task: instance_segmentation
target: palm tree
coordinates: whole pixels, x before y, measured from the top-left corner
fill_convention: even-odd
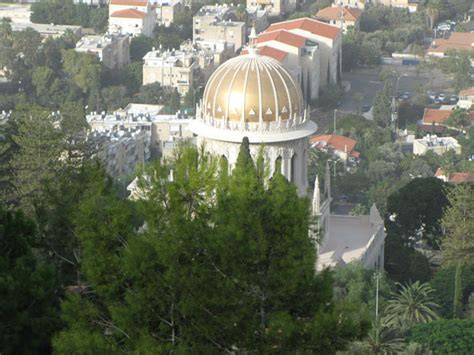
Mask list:
[[[393,298],[388,301],[388,305],[385,310],[385,314],[384,321],[390,326],[404,330],[418,323],[427,323],[439,318],[439,317],[435,310],[439,307],[433,300],[432,293],[435,291],[426,283],[421,284],[418,280],[417,282],[404,285],[397,283],[401,288],[397,294],[393,294]]]
[[[429,16],[429,24],[431,29],[433,29],[434,25],[438,18],[440,13],[443,9],[444,5],[442,0],[430,0],[427,6],[427,12]]]
[[[353,354],[375,354],[380,355],[399,354],[404,350],[405,346],[404,340],[397,337],[397,333],[395,329],[391,328],[379,321],[372,323],[372,328],[369,333],[367,338],[365,340],[354,342],[350,345],[345,353],[346,355]]]

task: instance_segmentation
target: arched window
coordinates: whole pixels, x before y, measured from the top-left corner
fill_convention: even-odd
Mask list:
[[[296,153],[292,156],[291,161],[290,177],[290,181],[294,183],[296,179],[296,175],[297,161],[297,155]]]
[[[278,156],[275,161],[275,166],[274,173],[278,172],[281,173],[282,169],[282,157],[280,156]]]

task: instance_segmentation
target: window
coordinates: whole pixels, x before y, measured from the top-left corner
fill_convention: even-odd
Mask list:
[[[291,161],[291,166],[290,177],[290,181],[294,183],[296,182],[296,171],[297,165],[297,155],[296,153],[292,156]]]
[[[274,173],[278,173],[277,172],[281,173],[282,167],[282,157],[280,156],[278,156],[275,161],[275,166]]]

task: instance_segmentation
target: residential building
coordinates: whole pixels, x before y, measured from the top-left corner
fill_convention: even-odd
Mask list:
[[[335,84],[341,80],[342,71],[342,31],[338,27],[319,21],[308,18],[303,18],[292,20],[271,24],[264,33],[267,33],[280,30],[284,30],[306,38],[307,39],[318,44],[320,51],[319,80],[319,88],[322,88],[329,84]],[[313,68],[315,71],[317,68]]]
[[[357,141],[347,137],[334,134],[329,135],[320,135],[314,136],[310,138],[310,143],[311,147],[326,152],[328,152],[336,156],[341,160],[345,162],[357,163],[360,159],[360,154],[355,148]]]
[[[360,18],[363,11],[357,8],[352,8],[340,6],[332,7],[327,7],[322,9],[317,12],[316,17],[319,20],[341,28],[345,34],[349,28],[352,28],[359,31],[360,23]]]
[[[150,157],[150,140],[151,136],[149,132],[138,129],[100,132],[94,131],[88,135],[88,141],[95,146],[98,158],[103,161],[106,170],[112,177],[119,177],[132,174],[138,166],[143,165]]]
[[[456,172],[449,174],[449,178],[447,175],[443,170],[442,168],[438,168],[434,176],[444,181],[452,184],[467,183],[474,184],[474,173]]]
[[[357,262],[366,268],[378,270],[383,269],[384,261],[384,244],[386,235],[383,220],[375,205],[372,205],[369,215],[357,216],[331,214],[330,207],[332,199],[331,195],[329,166],[327,163],[324,181],[324,187],[321,188],[318,175],[316,178],[313,192],[312,211],[313,215],[317,220],[320,228],[323,232],[323,237],[320,245],[318,248],[318,255],[316,269],[319,271],[325,268],[334,268],[343,267],[352,262]]]
[[[245,22],[235,21],[235,14],[232,8],[226,5],[215,5],[211,6],[203,6],[196,14],[193,18],[193,42],[203,41],[208,42],[227,42],[233,44],[236,52],[242,48],[246,41],[246,26]]]
[[[367,8],[370,4],[370,0],[334,0],[332,6],[341,6],[363,10]]]
[[[267,10],[270,16],[274,17],[275,16],[279,16],[290,13],[294,11],[296,7],[296,0],[247,0],[246,4],[248,8],[258,8]]]
[[[156,14],[157,18],[157,24],[168,27],[173,23],[176,16],[184,11],[185,7],[181,0],[152,0],[152,3],[155,9]]]
[[[452,149],[456,154],[461,154],[461,146],[455,138],[451,137],[438,137],[435,135],[428,135],[423,138],[419,139],[415,139],[413,143],[413,154],[418,155],[425,155],[429,150],[436,154],[441,155]]]
[[[303,93],[303,97],[306,103],[319,97],[320,83],[320,66],[321,56],[319,43],[302,35],[282,29],[269,32],[264,32],[258,35],[256,42],[259,54],[269,56],[280,61],[297,82]],[[243,53],[247,53],[244,49]]]
[[[187,140],[193,140],[193,135],[189,127],[191,118],[185,114],[179,112],[173,115],[164,115],[160,113],[163,106],[159,105],[129,104],[125,109],[110,113],[103,112],[99,114],[94,112],[86,116],[91,132],[95,132],[96,136],[108,135],[119,132],[147,132],[150,136],[150,156],[158,156],[171,158],[178,143]]]
[[[143,35],[151,37],[156,23],[156,14],[154,9],[151,5],[149,0],[110,0],[109,9],[109,32],[112,33],[129,34],[133,36]]]
[[[380,3],[386,6],[388,6],[407,9],[410,13],[418,11],[419,7],[424,4],[424,0],[375,0],[375,3]]]
[[[427,51],[427,55],[438,57],[442,57],[446,56],[446,52],[453,49],[460,50],[474,51],[474,32],[469,33],[459,32],[451,32],[449,38],[440,38],[434,39],[432,44]]]
[[[84,36],[77,42],[75,50],[78,52],[84,52],[91,53],[97,56],[106,67],[111,69],[118,68],[122,68],[130,63],[130,50],[129,46],[130,42],[128,35],[118,35],[120,34],[111,35],[107,34],[102,36],[92,35]]]
[[[176,50],[170,51],[158,50],[154,49],[144,56],[143,75],[143,85],[145,85],[157,82],[165,88],[173,90],[176,89],[181,96],[185,96],[193,85],[193,75],[198,66],[193,52]]]
[[[470,108],[474,106],[474,88],[469,88],[471,89],[461,90],[458,95],[459,99],[459,100],[457,104],[458,107],[463,108],[467,110],[472,109]]]

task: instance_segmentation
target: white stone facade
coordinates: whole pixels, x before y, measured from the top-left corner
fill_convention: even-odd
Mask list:
[[[129,36],[125,35],[109,35],[107,34],[103,36],[84,36],[77,42],[75,50],[78,52],[82,52],[91,53],[97,56],[102,63],[108,68],[112,69],[117,68],[122,68],[130,63],[130,59]]]

